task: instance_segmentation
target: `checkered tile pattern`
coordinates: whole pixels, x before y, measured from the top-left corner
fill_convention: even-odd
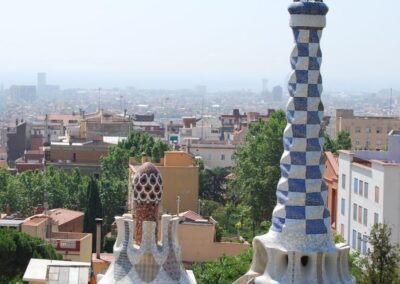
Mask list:
[[[323,180],[323,174],[325,166],[322,152],[324,141],[321,129],[321,124],[324,109],[320,97],[322,90],[322,80],[320,72],[321,58],[320,41],[322,29],[310,28],[293,28],[295,42],[295,46],[291,56],[291,63],[293,70],[289,82],[289,89],[290,97],[287,109],[288,124],[284,133],[284,152],[281,159],[281,177],[277,190],[277,205],[274,210],[272,221],[272,230],[278,232],[307,235],[326,234],[330,225],[330,214],[326,207],[327,188]]]
[[[152,253],[148,252],[143,254],[139,262],[134,266],[136,271],[140,278],[140,279],[146,283],[149,283],[155,280],[159,272],[161,267],[160,266],[156,261]]]
[[[114,274],[114,279],[118,281],[124,278],[129,272],[131,268],[131,265],[129,259],[128,260],[127,250],[129,243],[129,223],[126,221],[124,221],[124,233],[122,245],[122,249],[118,257],[115,261]]]
[[[173,224],[171,221],[168,225],[168,243],[169,251],[168,256],[166,261],[163,265],[163,267],[167,274],[172,280],[177,281],[181,278],[181,266],[179,261],[178,260],[174,250],[174,246],[173,239],[174,241],[173,228]]]

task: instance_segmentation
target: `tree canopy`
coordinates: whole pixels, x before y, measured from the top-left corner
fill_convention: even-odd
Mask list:
[[[95,218],[102,218],[102,206],[99,195],[99,191],[97,181],[92,177],[89,182],[87,194],[87,205],[85,209],[84,222],[84,232],[88,233],[92,233],[92,247],[95,251],[96,237],[96,227]]]
[[[223,204],[225,203],[227,188],[227,184],[226,177],[229,173],[229,170],[226,168],[221,168],[219,167],[211,169],[207,169],[202,166],[202,162],[198,163],[199,167],[199,197],[202,199],[211,200]]]
[[[252,250],[250,249],[237,256],[228,256],[224,255],[218,258],[217,260],[210,262],[195,264],[193,267],[193,271],[195,275],[197,283],[202,284],[207,284],[211,283],[216,284],[230,284],[246,273],[249,269],[252,257]]]
[[[367,254],[367,257],[365,263],[365,274],[364,282],[370,284],[391,284],[400,282],[399,274],[400,254],[399,245],[391,243],[391,228],[385,224],[375,224],[372,228],[368,241],[371,247]]]
[[[255,225],[259,224],[262,220],[270,219],[274,207],[276,203],[276,187],[280,177],[280,159],[283,152],[283,134],[286,124],[286,117],[284,111],[279,110],[271,115],[267,122],[260,120],[254,123],[250,124],[249,131],[245,139],[245,144],[236,151],[236,161],[237,165],[234,171],[236,178],[233,180],[231,185],[240,196],[242,203],[249,206],[251,210],[252,219]]]
[[[17,231],[13,229],[0,229],[0,283],[10,283],[12,279],[23,274],[31,258],[50,259],[61,259],[61,256],[57,254],[53,247],[49,244],[42,240]]]
[[[338,132],[336,138],[334,138],[330,137],[327,133],[324,134],[325,142],[324,147],[324,151],[330,151],[334,154],[337,155],[339,150],[350,150],[352,147],[351,137],[349,132],[344,130]]]
[[[81,175],[79,169],[75,169],[69,173],[62,170],[58,170],[52,167],[48,167],[42,171],[28,171],[12,176],[7,170],[0,168],[0,208],[3,212],[8,206],[13,213],[19,213],[23,218],[34,214],[34,208],[41,204],[48,203],[50,208],[57,208],[59,207],[83,211],[86,205],[86,191],[89,178]]]

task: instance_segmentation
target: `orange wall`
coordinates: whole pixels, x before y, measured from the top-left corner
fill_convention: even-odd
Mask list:
[[[164,188],[162,196],[162,207],[164,212],[168,211],[169,214],[177,214],[177,196],[180,196],[180,212],[191,210],[197,213],[198,199],[199,181],[198,168],[192,166],[190,167],[158,167],[163,178],[163,184]]]
[[[61,225],[62,226],[58,226],[58,231],[61,232],[83,232],[83,229],[84,215],[83,215],[79,217],[66,223]]]
[[[193,158],[189,155],[183,152],[177,151],[167,151],[166,153],[165,151],[164,162],[164,166],[169,167],[167,166],[172,166],[181,167],[190,166],[194,164]]]
[[[326,184],[328,188],[328,191],[327,206],[331,214],[331,222],[332,228],[336,230],[336,216],[338,208],[337,207],[337,195],[338,181],[338,177],[332,167],[327,158],[326,161],[326,167],[324,175],[324,179]]]
[[[106,155],[107,153],[107,149],[97,149],[91,148],[87,149],[71,148],[69,149],[51,148],[50,153],[50,160],[53,162],[57,162],[60,160],[64,160],[62,161],[68,160],[73,161],[74,152],[76,155],[76,161],[74,162],[81,163],[99,163],[100,161],[100,157]]]
[[[185,262],[201,262],[214,260],[223,255],[224,254],[230,256],[235,256],[239,254],[250,247],[250,244],[240,243],[214,242],[215,227],[211,224],[190,224],[184,223],[178,225],[178,236],[182,254],[182,260]]]

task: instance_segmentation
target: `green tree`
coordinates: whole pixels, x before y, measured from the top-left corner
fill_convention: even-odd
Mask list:
[[[400,282],[399,274],[400,252],[399,245],[392,244],[390,239],[392,234],[391,229],[387,224],[375,224],[372,228],[368,241],[371,247],[367,254],[364,264],[364,277],[365,283],[374,284],[391,284]]]
[[[352,147],[351,137],[349,132],[344,130],[338,132],[336,138],[332,138],[326,133],[324,133],[325,142],[324,145],[324,151],[330,151],[334,154],[337,155],[339,150],[350,150]]]
[[[152,160],[157,163],[160,162],[161,158],[164,156],[164,152],[168,150],[168,145],[163,142],[160,140],[156,140],[152,148]]]
[[[195,275],[197,283],[202,284],[230,284],[232,283],[248,271],[251,262],[252,256],[252,250],[248,250],[237,256],[228,256],[224,255],[220,257],[215,261],[195,264],[193,267],[193,271]]]
[[[221,203],[221,204],[225,203],[226,193],[226,177],[229,173],[229,169],[223,168],[218,167],[213,169],[206,169],[204,168],[200,170],[199,179],[200,186],[199,187],[199,195],[201,199],[206,199]]]
[[[82,176],[78,168],[74,168],[68,177],[67,183],[68,193],[68,199],[66,202],[66,207],[72,209],[79,210],[83,210],[87,205],[87,192],[88,186],[90,179],[88,176]]]
[[[109,253],[113,253],[113,249],[116,239],[115,237],[106,237],[108,236],[104,237],[103,244],[103,251]]]
[[[363,284],[365,283],[364,280],[363,261],[364,263],[365,259],[361,257],[359,253],[357,252],[355,252],[350,254],[348,259],[350,271],[352,276],[354,276],[356,280],[356,283]]]
[[[90,180],[88,189],[87,204],[88,204],[85,210],[84,221],[84,232],[88,233],[92,233],[92,246],[93,250],[95,249],[96,239],[96,227],[95,218],[102,218],[102,206],[99,195],[99,191],[97,181],[92,177]]]
[[[50,259],[61,259],[61,256],[57,254],[53,247],[42,240],[11,229],[0,229],[0,283],[10,283],[14,278],[22,276],[31,258]]]
[[[253,223],[253,234],[255,234],[256,227],[264,220],[271,218],[272,211],[276,203],[276,187],[280,177],[280,159],[283,152],[283,134],[286,124],[286,117],[284,111],[279,110],[272,114],[267,122],[261,120],[255,123],[250,124],[249,131],[246,137],[244,146],[238,149],[235,156],[237,165],[234,171],[236,178],[232,183],[232,187],[236,188],[236,191],[240,192],[242,202],[251,208],[251,215]]]
[[[336,141],[338,150],[350,150],[352,146],[351,137],[350,133],[347,131],[340,131],[337,135]]]

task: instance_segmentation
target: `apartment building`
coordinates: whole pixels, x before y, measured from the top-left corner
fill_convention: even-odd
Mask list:
[[[101,157],[107,155],[108,149],[112,144],[99,141],[89,141],[85,142],[52,142],[50,146],[45,149],[46,164],[58,168],[69,171],[75,168],[79,168],[82,174],[98,176],[100,175],[100,161]]]
[[[350,132],[353,146],[353,149],[380,150],[387,148],[388,138],[388,133],[392,130],[400,130],[400,117],[387,117],[365,116],[355,116],[353,109],[336,109],[336,133],[343,130]]]
[[[201,140],[213,141],[217,141],[221,140],[222,136],[221,129],[221,123],[219,119],[215,117],[206,115],[201,118],[197,119],[194,117],[183,117],[182,120],[183,127],[179,129],[179,141],[183,144],[187,142],[185,140],[193,138],[197,138]]]
[[[226,168],[235,167],[235,162],[234,155],[236,148],[236,146],[223,141],[199,141],[191,140],[186,147],[186,151],[196,157],[200,157],[203,161],[206,168],[215,168],[217,167]]]
[[[84,119],[80,120],[80,138],[88,140],[102,140],[104,136],[127,137],[129,133],[133,128],[132,120],[127,116],[118,115],[102,109],[101,109],[94,113],[85,115]]]
[[[30,135],[29,128],[28,124],[24,121],[20,121],[17,119],[15,123],[15,126],[7,128],[7,134],[6,132],[7,139],[7,143],[6,147],[7,151],[7,162],[10,167],[15,167],[15,161],[23,155],[25,150],[30,149]]]
[[[391,131],[388,136],[388,151],[340,151],[339,160],[339,185],[337,190],[338,194],[337,223],[337,230],[351,246],[352,250],[356,250],[363,254],[367,253],[368,245],[368,238],[372,226],[377,223],[387,223],[392,229],[392,242],[396,243],[400,243],[400,220],[398,217],[400,213],[400,131]]]

